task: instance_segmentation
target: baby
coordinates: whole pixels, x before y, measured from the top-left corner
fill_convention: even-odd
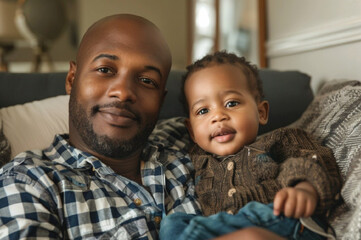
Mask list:
[[[164,239],[208,239],[251,226],[264,228],[280,236],[292,239],[319,239],[323,236],[331,237],[326,233],[327,223],[324,219],[329,209],[334,205],[336,196],[341,187],[341,178],[331,150],[321,145],[309,137],[307,133],[299,129],[282,128],[257,138],[259,125],[264,125],[268,122],[269,104],[264,99],[262,87],[257,68],[242,58],[228,52],[217,52],[212,55],[208,55],[189,66],[183,80],[183,90],[186,110],[189,115],[186,124],[191,137],[195,144],[190,154],[195,170],[195,190],[205,216],[196,216],[177,213],[167,216],[162,222],[160,236]]]

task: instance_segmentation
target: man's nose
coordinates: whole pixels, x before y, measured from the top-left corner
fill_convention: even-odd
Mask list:
[[[136,86],[136,79],[132,76],[128,74],[124,74],[114,78],[110,83],[111,84],[108,89],[108,96],[117,98],[122,102],[126,101],[135,102],[136,98],[135,90]]]

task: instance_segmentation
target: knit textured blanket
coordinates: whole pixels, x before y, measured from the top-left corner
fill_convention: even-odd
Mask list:
[[[334,154],[342,175],[344,183],[341,193],[344,203],[335,209],[331,209],[330,222],[336,233],[337,239],[347,240],[348,239],[361,239],[361,138],[361,82],[357,81],[335,80],[326,83],[320,88],[313,101],[302,115],[301,118],[291,125],[291,127],[298,127],[308,132],[325,145],[333,150]]]

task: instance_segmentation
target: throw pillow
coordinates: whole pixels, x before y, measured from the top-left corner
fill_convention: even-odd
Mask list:
[[[0,167],[2,166],[9,161],[10,161],[11,155],[11,150],[10,145],[8,141],[3,132],[3,130],[1,116],[0,117]]]
[[[361,82],[357,81],[346,81],[336,80],[334,81],[326,82],[321,88],[310,105],[303,114],[300,119],[290,126],[302,128],[310,133],[325,145],[329,147],[333,150],[344,179],[348,173],[352,158],[361,150],[361,121]]]
[[[326,146],[332,149],[344,180],[344,183],[341,194],[346,204],[334,211],[333,217],[331,224],[335,229],[338,239],[361,239],[361,228],[358,226],[361,221],[361,189],[360,185],[361,179],[361,101],[361,82],[357,81],[346,81],[339,80],[327,82],[322,86],[312,102],[303,114],[300,119],[291,125],[293,127],[299,127],[309,132]]]
[[[4,135],[5,135],[9,142],[11,147],[11,158],[24,151],[34,149],[42,149],[48,147],[51,143],[56,133],[57,134],[68,133],[68,107],[69,95],[60,95],[62,96],[53,97],[38,101],[28,103],[21,105],[17,105],[0,109],[0,114],[2,121]]]

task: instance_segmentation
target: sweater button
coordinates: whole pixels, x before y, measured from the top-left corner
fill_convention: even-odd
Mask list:
[[[234,162],[229,162],[227,165],[227,170],[231,171],[234,167]]]
[[[231,197],[232,197],[235,192],[236,194],[236,189],[235,188],[231,188],[228,192],[228,196]]]

